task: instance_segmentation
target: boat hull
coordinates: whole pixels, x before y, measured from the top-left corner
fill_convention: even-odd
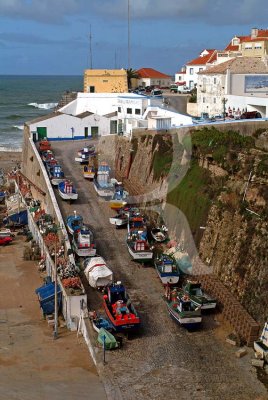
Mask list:
[[[52,178],[51,180],[51,184],[54,186],[58,186],[59,184],[60,183],[64,181],[64,179],[62,178]]]
[[[65,200],[77,200],[78,198],[78,193],[65,193],[60,190],[59,189],[59,194],[62,199]]]
[[[110,224],[117,226],[122,226],[127,225],[128,221],[127,217],[126,219],[122,219],[114,217],[112,217],[110,218],[109,219]]]
[[[127,204],[127,202],[122,200],[110,200],[110,208],[114,210],[118,210],[125,207]]]
[[[100,186],[95,183],[97,182],[94,182],[94,186],[96,193],[97,191],[98,196],[106,198],[111,198],[113,196],[114,192],[114,188],[103,188]]]
[[[200,316],[196,317],[183,317],[169,306],[168,302],[167,305],[168,311],[171,317],[175,322],[189,330],[196,329],[200,327],[202,321],[202,317]]]
[[[153,256],[153,252],[151,251],[134,251],[127,243],[127,247],[130,254],[134,261],[143,262],[148,262],[152,260]]]
[[[77,256],[82,257],[94,257],[96,254],[96,248],[84,247],[86,248],[78,248],[76,244],[74,242],[73,247],[73,249]]]
[[[178,283],[179,281],[179,276],[175,275],[164,274],[162,273],[156,268],[157,273],[163,285],[168,285],[166,284],[173,285],[174,285]]]
[[[123,332],[123,333],[136,331],[137,330],[140,328],[140,321],[130,322],[129,320],[119,321],[115,320],[110,312],[110,311],[106,303],[107,302],[104,302],[104,306],[105,312],[107,316],[109,321],[116,332]]]
[[[85,179],[93,180],[95,175],[95,173],[93,172],[85,172],[84,171],[83,176]]]

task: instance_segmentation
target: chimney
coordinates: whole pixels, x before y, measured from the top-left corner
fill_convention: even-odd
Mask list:
[[[258,34],[258,29],[256,28],[252,28],[251,31],[251,39],[253,39],[257,38]]]

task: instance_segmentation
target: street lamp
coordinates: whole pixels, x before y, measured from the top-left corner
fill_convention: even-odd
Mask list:
[[[223,116],[225,122],[226,108],[226,104],[228,100],[229,99],[224,98],[222,99],[223,107]]]

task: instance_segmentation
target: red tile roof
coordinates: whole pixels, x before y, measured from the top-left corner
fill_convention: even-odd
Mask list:
[[[170,75],[167,75],[156,70],[151,68],[142,68],[138,70],[137,69],[137,74],[138,72],[140,78],[152,78],[169,79],[170,77]]]
[[[259,37],[257,38],[264,37],[268,38],[268,29],[260,29],[259,31],[258,29],[258,33],[257,37]]]
[[[199,56],[198,58],[194,59],[187,63],[187,65],[205,65],[210,62],[212,62],[216,60],[216,50],[211,49],[206,51],[208,51],[208,54],[203,56]]]
[[[225,49],[227,51],[237,51],[239,50],[239,46],[237,45],[232,45],[232,43],[231,41]]]

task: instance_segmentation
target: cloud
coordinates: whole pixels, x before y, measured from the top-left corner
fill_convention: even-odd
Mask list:
[[[181,0],[129,0],[131,15],[131,20],[145,20],[149,21],[165,19],[182,24],[192,21],[214,25],[230,25],[234,24],[238,25],[267,23],[268,11],[267,4],[267,0],[242,0],[235,2],[232,0],[195,0],[191,1]],[[128,11],[128,0],[0,0],[0,15],[8,17],[13,19],[17,18],[52,24],[60,24],[67,23],[69,17],[75,16],[79,16],[88,20],[93,20],[96,18],[119,20],[126,20]]]

